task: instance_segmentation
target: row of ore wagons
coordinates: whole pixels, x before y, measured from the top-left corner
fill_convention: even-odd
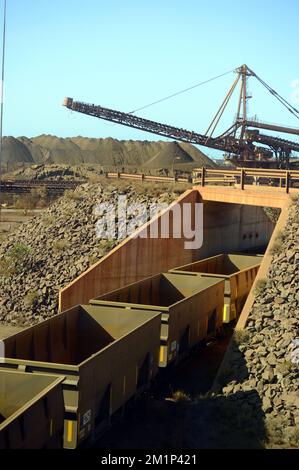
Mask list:
[[[124,406],[128,401],[149,386],[160,368],[177,361],[195,345],[213,335],[222,325],[238,318],[258,270],[261,260],[261,256],[222,254],[156,275],[100,296],[90,301],[90,305],[79,305],[5,339],[2,343],[4,351],[0,366],[0,448],[74,448],[97,438],[110,422],[111,416]]]

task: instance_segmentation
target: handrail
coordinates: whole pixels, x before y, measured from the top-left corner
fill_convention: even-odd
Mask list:
[[[240,187],[243,191],[245,184],[259,184],[263,178],[270,180],[279,180],[279,184],[280,188],[285,188],[286,192],[289,193],[289,191],[295,181],[299,181],[299,170],[289,170],[271,169],[271,170],[255,168],[256,169],[244,168],[240,168],[232,170],[220,169],[208,169],[203,167],[203,168],[195,170],[196,176],[193,181],[202,186],[206,186],[206,183],[212,182],[212,176],[216,175],[219,177],[221,174],[223,182],[231,182],[231,178],[235,176],[236,180],[235,183],[240,185]]]
[[[189,179],[184,177],[179,176],[179,177],[157,176],[148,175],[144,174],[132,173],[133,174],[128,173],[112,172],[106,172],[105,174],[106,178],[121,179],[128,179],[144,181],[160,182],[179,183],[192,183],[194,182]]]
[[[222,169],[208,169],[204,167],[193,170],[193,174],[192,183],[204,186],[207,184],[216,184],[226,183],[240,185],[241,189],[245,189],[245,184],[260,184],[264,178],[272,180],[279,179],[279,188],[284,188],[288,194],[293,181],[299,181],[299,170],[276,170],[240,168],[232,170]],[[180,177],[156,176],[141,174],[120,173],[114,172],[107,172],[105,177],[109,178],[128,179],[144,181],[178,183],[186,183],[191,182],[188,178]]]

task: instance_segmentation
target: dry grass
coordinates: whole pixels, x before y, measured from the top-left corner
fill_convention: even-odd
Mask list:
[[[290,438],[290,444],[296,448],[298,449],[299,447],[299,426],[296,426],[296,427],[293,434]]]
[[[284,420],[285,419],[281,418],[277,417],[277,418],[268,419],[266,422],[266,441],[265,446],[269,446],[270,447],[280,445],[284,444],[283,443],[283,433],[282,431],[285,425]]]
[[[64,194],[64,197],[70,200],[77,201],[81,200],[82,198],[82,194],[81,194],[76,190],[66,190]]]
[[[291,361],[284,361],[286,362],[278,363],[276,367],[277,371],[281,373],[282,375],[286,375],[292,371],[293,365]]]
[[[235,341],[235,343],[239,345],[248,343],[250,336],[248,331],[246,330],[235,330],[233,337]]]
[[[266,421],[266,438],[265,447],[270,448],[292,448],[297,449],[299,445],[299,426],[294,427],[294,432],[287,432],[287,427],[286,422],[284,416],[279,416],[274,418],[268,418]]]
[[[185,392],[180,390],[176,390],[178,391],[173,392],[172,396],[172,400],[175,402],[189,402],[191,400],[189,395]]]
[[[261,295],[264,291],[267,285],[267,280],[264,278],[258,280],[257,281],[254,288],[254,296],[257,297]]]
[[[24,303],[29,307],[33,307],[37,302],[39,297],[39,293],[36,291],[35,291],[28,293],[24,298]]]
[[[51,215],[46,213],[46,214],[43,215],[42,220],[45,226],[49,226],[53,225],[55,221],[55,217]]]
[[[99,241],[99,245],[101,256],[105,255],[106,254],[111,251],[114,247],[118,245],[119,241],[117,240],[109,240],[103,239]]]
[[[52,246],[54,252],[58,252],[62,251],[67,248],[68,244],[67,240],[58,240],[54,242]]]
[[[16,243],[7,253],[0,262],[0,275],[7,277],[12,276],[10,275],[16,274],[27,271],[31,268],[32,261],[31,256],[31,252],[30,248],[25,245],[21,243]]]
[[[291,196],[292,202],[295,202],[293,203],[298,204],[299,202],[299,194],[294,194]]]
[[[95,256],[91,256],[90,258],[89,256],[89,266],[92,266],[96,264],[100,259],[100,258]]]
[[[270,250],[270,254],[273,255],[282,253],[283,249],[283,242],[278,240],[274,242]]]
[[[278,254],[282,253],[284,246],[285,236],[283,232],[279,232],[272,245],[270,252],[271,255]]]

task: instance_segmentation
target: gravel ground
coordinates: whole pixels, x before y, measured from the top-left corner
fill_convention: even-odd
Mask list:
[[[260,280],[255,291],[255,301],[245,330],[235,333],[233,346],[228,365],[221,378],[223,385],[223,393],[228,403],[237,402],[238,414],[231,417],[233,425],[240,424],[240,434],[244,433],[244,427],[259,442],[268,447],[299,448],[299,394],[298,390],[299,366],[299,242],[298,238],[299,226],[299,198],[296,198],[292,206],[286,227],[276,240],[272,252],[273,259],[266,279]]]

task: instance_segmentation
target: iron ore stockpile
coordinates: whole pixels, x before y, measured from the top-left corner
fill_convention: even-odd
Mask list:
[[[130,141],[120,141],[112,138],[100,139],[79,137],[73,138],[60,138],[49,135],[43,135],[31,139],[24,137],[17,138],[11,137],[3,137],[3,163],[9,167],[21,162],[28,164],[45,164],[49,165],[58,164],[77,165],[88,164],[97,164],[112,167],[141,167],[150,169],[157,168],[172,168],[174,160],[181,165],[188,167],[197,166],[204,166],[212,168],[218,167],[215,163],[198,149],[189,143],[168,142]]]
[[[96,205],[103,202],[115,203],[117,208],[118,195],[122,193],[127,196],[127,203],[140,202],[148,205],[159,202],[168,204],[179,196],[177,195],[185,189],[180,187],[174,189],[169,186],[118,182],[111,184],[102,185],[96,184],[85,184],[73,191],[67,192],[64,196],[45,211],[42,216],[36,217],[25,223],[16,231],[0,242],[0,322],[20,326],[26,326],[37,323],[56,314],[59,290],[97,261],[119,243],[117,239],[112,241],[98,239],[96,233],[96,223],[98,218],[95,212]]]
[[[255,291],[255,301],[246,328],[235,332],[234,341],[227,364],[220,378],[223,394],[212,397],[209,408],[207,400],[203,400],[206,409],[197,404],[198,412],[203,411],[207,416],[212,412],[218,427],[218,437],[224,446],[234,445],[237,441],[239,446],[297,448],[299,443],[298,348],[299,324],[299,246],[298,241],[299,219],[299,198],[297,197],[292,206],[286,227],[277,239],[273,247],[273,259],[267,278],[259,282]],[[200,422],[204,422],[203,415],[199,421],[197,412],[191,419],[190,426],[194,425],[191,436],[195,445],[196,436],[200,436]],[[213,432],[205,434],[210,446],[213,441]],[[208,429],[212,426],[211,417]]]

